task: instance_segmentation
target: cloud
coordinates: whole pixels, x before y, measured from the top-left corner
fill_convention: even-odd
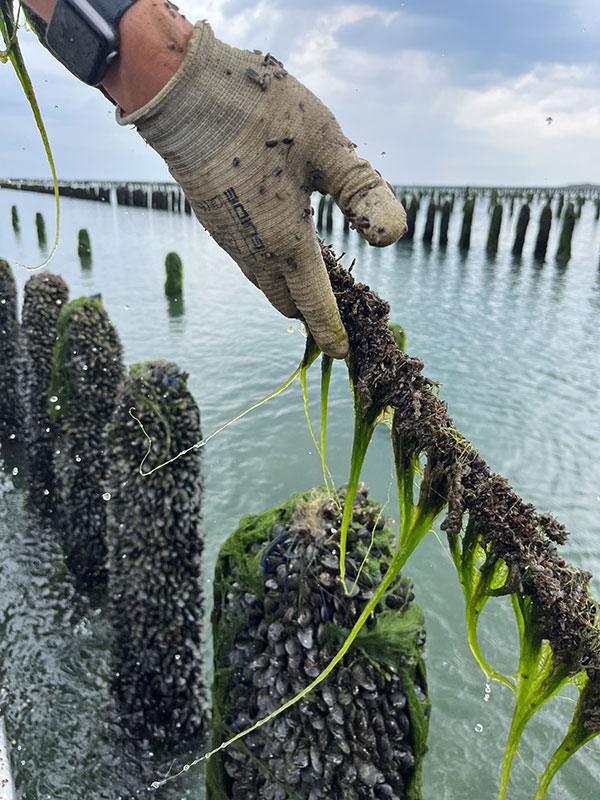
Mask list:
[[[430,19],[383,0],[344,3],[310,0],[298,5],[276,0],[181,0],[181,10],[188,18],[207,17],[218,37],[235,46],[271,50],[334,111],[347,135],[359,145],[359,154],[370,159],[392,182],[519,183],[565,182],[584,178],[600,181],[600,165],[596,156],[600,132],[600,68],[582,62],[578,52],[566,59],[563,52],[551,63],[523,59],[523,66],[507,74],[497,53],[490,52],[485,71],[467,71],[460,52],[451,53],[444,38],[441,11]],[[78,83],[29,36],[22,37],[24,50],[48,125],[60,170],[65,177],[112,177],[154,180],[166,179],[167,173],[159,159],[133,132],[118,128],[112,119],[112,108],[98,93]],[[8,68],[0,69],[4,137],[0,157],[0,174],[48,174],[29,109]],[[598,0],[575,0],[571,18],[594,20],[600,15]],[[459,20],[464,27],[470,25],[467,11],[459,5],[446,26]]]
[[[594,65],[538,64],[530,71],[516,79],[495,85],[479,91],[465,90],[458,93],[456,119],[463,127],[484,130],[494,141],[518,140],[535,133],[540,139],[583,140],[600,141],[600,73]],[[545,124],[550,117],[552,124]]]

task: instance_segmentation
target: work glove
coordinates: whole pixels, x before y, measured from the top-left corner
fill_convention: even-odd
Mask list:
[[[405,212],[382,177],[354,153],[355,147],[345,136],[331,112],[304,86],[287,73],[280,62],[268,54],[231,48],[217,39],[206,21],[195,25],[182,66],[152,101],[130,115],[117,108],[117,121],[123,125],[134,124],[144,139],[162,156],[175,180],[180,184],[199,221],[283,316],[302,318],[322,351],[334,357],[345,357],[349,346],[317,240],[310,204],[311,192],[330,193],[349,221],[370,244],[380,247],[394,242],[406,231]]]

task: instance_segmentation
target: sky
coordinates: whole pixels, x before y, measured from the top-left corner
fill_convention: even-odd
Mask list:
[[[600,0],[374,0],[370,2],[341,2],[326,0],[178,0],[180,9],[190,20],[208,19],[218,37],[234,46],[272,52],[333,110],[348,137],[358,144],[358,155],[368,158],[391,183],[410,185],[524,185],[549,186],[588,182],[600,184]],[[21,31],[22,49],[45,120],[60,179],[169,180],[169,174],[159,157],[131,130],[115,125],[113,108],[97,90],[81,84],[45,51],[31,33]],[[0,64],[0,177],[49,177],[49,171],[29,107],[10,65]]]

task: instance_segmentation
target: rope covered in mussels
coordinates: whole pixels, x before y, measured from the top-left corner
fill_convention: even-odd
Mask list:
[[[25,410],[25,430],[30,477],[31,481],[30,496],[34,504],[49,514],[53,509],[54,487],[54,435],[48,402],[52,370],[52,355],[56,340],[56,324],[63,306],[68,300],[69,288],[61,276],[45,272],[41,272],[30,277],[25,284],[22,309],[21,338],[23,402]]]
[[[21,434],[23,419],[23,409],[20,396],[19,375],[19,325],[17,317],[17,301],[14,277],[9,265],[4,259],[0,258],[0,436],[4,437],[11,436],[15,437]]]
[[[204,606],[201,588],[201,565],[204,541],[201,529],[202,474],[200,449],[194,449],[172,463],[168,468],[142,477],[138,467],[145,460],[145,471],[178,454],[191,439],[201,440],[199,410],[187,387],[187,375],[171,363],[156,361],[132,366],[117,400],[114,414],[107,430],[106,454],[108,462],[107,540],[110,614],[114,632],[112,650],[112,685],[124,723],[131,732],[161,745],[161,752],[183,749],[185,744],[201,745],[210,719],[204,678]],[[146,460],[148,443],[138,423],[130,414],[131,407],[153,442]]]
[[[84,590],[106,582],[105,560],[106,506],[105,500],[107,461],[105,453],[106,437],[104,428],[113,412],[117,390],[123,378],[122,347],[117,333],[99,300],[83,297],[69,303],[63,307],[57,322],[57,339],[53,355],[53,368],[49,402],[50,414],[56,429],[56,449],[54,455],[54,466],[56,485],[56,508],[55,519],[62,531],[66,560],[78,586]]]
[[[367,563],[350,597],[346,596],[339,576],[340,507],[322,490],[293,497],[285,506],[245,518],[221,549],[215,572],[213,723],[212,738],[215,745],[275,710],[319,675],[338,650],[389,564],[394,533],[380,516],[380,508],[369,500],[363,486],[356,499],[350,535],[350,575],[355,576],[375,534]],[[415,602],[410,582],[399,575],[334,673],[319,687],[277,719],[212,758],[207,765],[208,800],[308,798],[312,800],[399,800],[420,798],[421,767],[425,750],[430,709],[422,653],[425,637],[422,614]]]

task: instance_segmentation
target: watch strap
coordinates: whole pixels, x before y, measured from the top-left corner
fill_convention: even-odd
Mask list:
[[[86,0],[95,9],[117,34],[120,20],[125,13],[137,0]]]

